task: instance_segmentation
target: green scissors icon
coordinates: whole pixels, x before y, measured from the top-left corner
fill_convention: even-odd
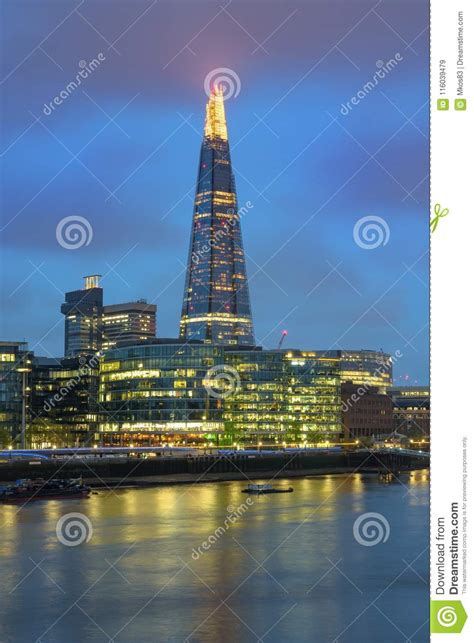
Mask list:
[[[434,207],[434,214],[435,216],[431,219],[430,224],[430,228],[432,233],[435,231],[438,225],[439,220],[449,214],[449,209],[445,208],[441,210],[441,206],[438,202]]]

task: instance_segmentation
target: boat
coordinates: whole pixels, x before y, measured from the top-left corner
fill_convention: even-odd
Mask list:
[[[34,500],[53,499],[80,498],[88,497],[91,492],[91,488],[84,484],[81,478],[75,479],[54,479],[46,480],[39,478],[37,479],[24,479],[18,480],[12,485],[0,487],[0,502],[9,502],[14,503]]]
[[[288,493],[293,492],[293,487],[287,487],[286,488],[280,487],[275,487],[271,484],[267,483],[263,484],[258,484],[250,483],[246,488],[242,490],[242,493],[253,494],[258,494],[256,495],[265,494],[284,493]]]

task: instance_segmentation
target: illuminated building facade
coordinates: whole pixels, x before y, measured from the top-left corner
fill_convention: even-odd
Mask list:
[[[133,347],[112,349],[106,353],[100,367],[99,402],[103,413],[100,424],[103,443],[144,442],[160,437],[167,441],[209,435],[222,433],[224,429],[222,418],[222,400],[210,396],[205,387],[206,375],[210,368],[223,362],[223,348],[200,342],[156,339],[155,342]]]
[[[121,304],[107,305],[103,306],[102,323],[102,349],[105,350],[118,346],[125,345],[132,345],[156,336],[156,305],[147,303],[145,299],[140,301]]]
[[[27,417],[29,411],[30,375],[31,354],[28,350],[27,342],[0,341],[0,446],[5,447],[14,444],[20,447],[20,436],[22,429],[22,419]]]
[[[225,352],[225,360],[239,375],[240,385],[233,396],[226,398],[224,415],[227,431],[239,443],[249,442],[254,444],[260,441],[294,444],[315,443],[328,440],[338,440],[342,437],[339,358],[335,355],[322,357],[313,351],[287,350],[236,350],[228,348]]]
[[[214,87],[207,102],[204,137],[201,149],[190,246],[180,327],[180,337],[184,339],[206,340],[215,344],[254,345],[254,336],[246,270],[234,177],[232,170],[224,104],[223,90],[219,87]]]
[[[363,350],[341,350],[336,352],[339,355],[341,363],[341,382],[351,382],[358,385],[365,385],[375,387],[381,393],[386,393],[388,389],[392,384],[392,357],[388,354],[381,351]]]
[[[156,340],[153,344],[109,350],[101,362],[99,400],[103,413],[100,423],[101,441],[108,444],[172,442],[183,441],[201,443],[207,440],[222,444],[243,443],[255,444],[262,440],[266,443],[294,443],[315,442],[329,439],[337,440],[342,436],[339,366],[338,358],[319,357],[313,352],[252,349],[243,346],[233,347],[192,341]],[[236,385],[231,395],[215,396],[209,388],[209,368],[226,368]]]
[[[65,356],[74,356],[82,354],[93,353],[101,349],[101,327],[103,304],[103,291],[99,284],[99,275],[84,277],[84,289],[66,293],[66,300],[61,307],[61,311],[65,316]]]
[[[92,355],[100,351],[122,345],[132,345],[156,336],[156,305],[147,303],[145,299],[121,304],[103,305],[103,290],[99,284],[100,275],[85,276],[83,289],[66,293],[66,300],[61,307],[61,311],[65,316],[65,357],[72,357],[82,355]]]
[[[59,359],[42,357],[33,357],[33,366],[31,404],[31,412],[28,430],[28,446],[34,448],[47,448],[55,446],[79,446],[89,444],[97,431],[98,413],[99,356],[90,355],[85,359],[77,357]]]
[[[388,391],[393,403],[393,419],[395,431],[410,438],[424,438],[429,439],[430,433],[430,388],[426,386],[420,386],[416,387],[407,387],[393,388]]]

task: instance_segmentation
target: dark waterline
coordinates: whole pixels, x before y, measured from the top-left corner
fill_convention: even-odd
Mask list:
[[[103,491],[87,500],[47,501],[32,503],[25,507],[0,506],[0,566],[1,572],[0,643],[74,643],[111,641],[134,643],[189,641],[216,643],[257,641],[342,643],[429,642],[428,542],[429,488],[426,470],[401,475],[401,484],[386,484],[369,475],[340,476],[279,480],[278,485],[292,485],[294,493],[253,498],[233,523],[224,519],[246,501],[243,481],[111,492]],[[94,530],[89,541],[73,548],[60,543],[56,534],[57,521],[68,512],[80,512],[89,518]],[[369,512],[382,514],[391,528],[387,541],[367,547],[356,541],[352,528],[359,515]],[[207,552],[201,543],[210,543]]]

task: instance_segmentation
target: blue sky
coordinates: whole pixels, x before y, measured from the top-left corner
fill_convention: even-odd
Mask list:
[[[2,43],[3,113],[1,338],[28,341],[37,354],[62,354],[63,324],[60,307],[65,291],[81,287],[83,274],[102,273],[106,304],[145,297],[158,305],[158,335],[177,336],[190,232],[192,205],[206,101],[204,78],[215,68],[231,68],[239,78],[240,94],[225,101],[239,204],[253,203],[242,223],[256,336],[265,347],[275,347],[282,329],[288,329],[287,345],[302,348],[371,348],[404,353],[395,370],[397,383],[415,384],[428,382],[429,164],[428,3],[419,1],[327,2],[153,2],[23,2],[4,2]],[[94,231],[90,244],[73,251],[62,247],[56,239],[56,227],[64,217],[85,216]],[[354,225],[363,217],[382,217],[390,234],[385,244],[366,250],[354,242]],[[90,61],[102,52],[106,60],[48,117],[42,110],[77,75],[80,60]],[[402,60],[344,117],[339,109],[372,78],[382,60],[385,64],[398,53]]]

